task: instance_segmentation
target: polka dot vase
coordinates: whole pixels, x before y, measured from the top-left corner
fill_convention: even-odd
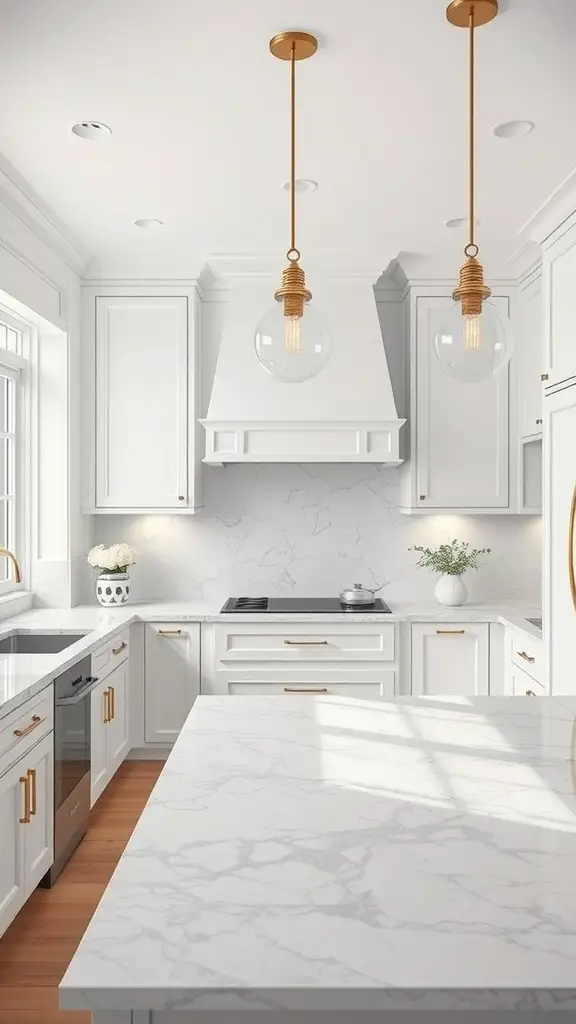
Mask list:
[[[113,606],[125,604],[128,600],[130,592],[130,577],[129,573],[103,573],[98,576],[96,584],[96,593],[99,603],[104,606]]]

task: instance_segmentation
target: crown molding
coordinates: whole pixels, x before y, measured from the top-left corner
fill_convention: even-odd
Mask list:
[[[309,278],[314,274],[318,274],[325,278],[356,278],[369,279],[375,284],[390,261],[390,256],[382,258],[379,254],[362,254],[351,251],[320,251],[308,250],[302,256],[301,262]],[[207,264],[215,278],[226,279],[267,279],[279,277],[287,259],[277,253],[257,253],[253,254],[233,253],[209,253],[206,258]]]
[[[519,230],[518,234],[521,239],[534,242],[540,245],[576,210],[576,168],[574,168]]]

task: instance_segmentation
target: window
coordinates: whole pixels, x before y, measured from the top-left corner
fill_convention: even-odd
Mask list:
[[[24,412],[26,403],[24,391],[27,363],[23,353],[28,341],[28,325],[15,320],[0,310],[0,546],[6,548],[15,554],[22,569],[25,562],[25,524],[28,518],[25,513],[24,462],[27,443]],[[0,596],[18,588],[12,563],[6,556],[0,556]]]

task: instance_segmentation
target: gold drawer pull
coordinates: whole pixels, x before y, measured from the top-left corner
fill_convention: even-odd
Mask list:
[[[122,651],[126,649],[128,645],[124,640],[118,648],[112,648],[112,653],[115,655],[119,655]]]
[[[284,687],[284,692],[291,693],[329,693],[328,688],[296,688]]]
[[[526,695],[529,696],[535,697],[537,696],[536,693],[532,690],[528,689],[527,691],[526,689]]]
[[[517,653],[519,657],[520,657],[530,663],[534,663],[535,661],[535,657],[531,656],[524,651],[518,651]]]
[[[437,629],[436,632],[439,635],[464,635],[466,631],[463,629],[454,630],[446,629],[448,630]]]
[[[19,738],[21,738],[27,735],[37,728],[46,719],[43,719],[39,716],[33,715],[31,723],[22,730],[18,729],[14,730],[14,735]]]
[[[109,690],[105,690],[103,693],[103,723],[106,724],[110,722],[111,718],[110,719],[109,697],[110,697]]]
[[[114,720],[115,716],[115,691],[114,687],[110,686],[108,690],[110,698],[110,720]]]
[[[19,781],[24,786],[24,815],[18,819],[21,824],[26,824],[30,822],[30,802],[29,779],[28,775],[20,777]]]
[[[36,774],[36,769],[27,769],[27,775],[30,781],[30,814],[35,816],[37,809],[37,797]]]
[[[283,641],[285,645],[296,646],[321,646],[328,645],[328,640],[310,641],[295,641],[287,639]]]
[[[159,635],[168,636],[176,636],[182,634],[182,629],[178,628],[179,629],[159,629],[158,631]]]

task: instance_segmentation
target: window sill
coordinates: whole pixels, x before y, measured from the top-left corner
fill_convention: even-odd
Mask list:
[[[32,607],[34,598],[34,593],[23,590],[16,590],[0,596],[0,620],[7,619],[26,611]]]

